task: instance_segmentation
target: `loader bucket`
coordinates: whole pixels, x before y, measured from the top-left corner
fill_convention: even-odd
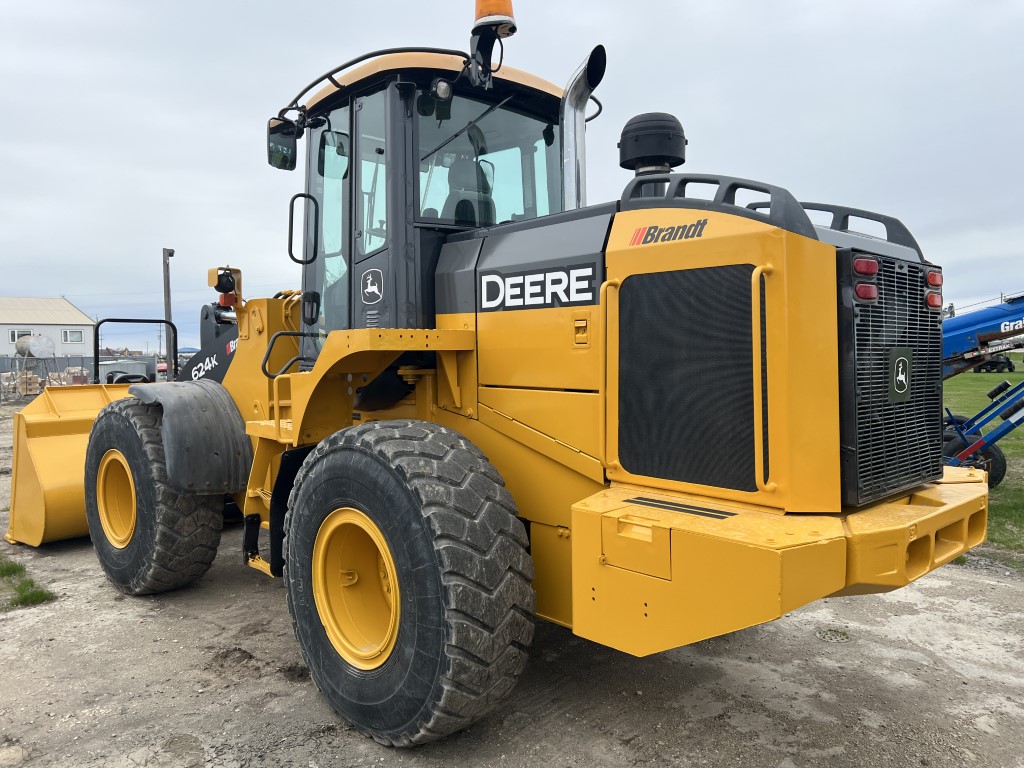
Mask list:
[[[88,535],[85,510],[84,481],[85,456],[91,427],[100,410],[111,402],[128,396],[128,385],[83,385],[60,387],[46,387],[43,393],[14,415],[14,449],[9,528],[4,537],[8,542],[38,546],[42,543]]]

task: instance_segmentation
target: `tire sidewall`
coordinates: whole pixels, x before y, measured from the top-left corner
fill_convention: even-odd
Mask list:
[[[989,470],[988,483],[990,488],[997,487],[1005,477],[1007,466],[1006,458],[1004,453],[998,445],[994,444],[986,447],[985,455],[989,463]]]
[[[151,568],[156,541],[156,490],[153,473],[156,469],[147,459],[142,439],[135,427],[123,413],[114,408],[101,412],[91,431],[86,455],[85,474],[86,515],[91,537],[102,567],[111,582],[122,591],[131,592]],[[126,460],[134,483],[136,496],[135,525],[131,538],[124,548],[116,548],[108,539],[100,521],[97,500],[97,485],[99,466],[104,455],[111,449],[117,449]]]
[[[962,466],[977,467],[984,463],[988,465],[987,470],[989,474],[988,484],[991,489],[997,486],[1002,482],[1006,472],[1006,462],[1005,455],[998,445],[992,444],[986,446],[968,458]],[[968,446],[956,433],[946,433],[944,440],[943,455],[947,457],[954,456]],[[981,437],[973,435],[970,437]]]
[[[944,444],[949,441],[952,437],[960,437],[954,425],[961,427],[970,419],[968,417],[958,414],[953,414],[952,421],[948,415],[943,417],[944,438],[943,436]],[[974,427],[971,431],[967,433],[969,437],[973,437],[975,439],[980,438],[982,434],[978,428]]]
[[[442,670],[435,651],[446,642],[445,614],[440,577],[428,521],[422,516],[420,503],[398,472],[381,458],[355,445],[337,446],[330,452],[331,460],[314,469],[293,498],[287,552],[288,588],[295,628],[314,680],[335,709],[352,721],[372,724],[376,731],[400,734],[421,719],[428,719],[429,704],[439,699]],[[400,597],[399,631],[393,651],[380,667],[363,671],[349,664],[333,647],[319,618],[313,594],[312,579],[313,550],[319,528],[331,512],[348,506],[368,516],[382,533],[395,565]],[[330,464],[332,472],[323,472],[324,464]]]

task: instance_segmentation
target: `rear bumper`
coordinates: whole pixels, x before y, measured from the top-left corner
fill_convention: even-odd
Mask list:
[[[985,472],[973,469],[946,467],[943,479],[901,499],[880,504],[843,516],[847,548],[846,584],[839,594],[862,594],[898,588],[947,563],[986,540],[988,499]]]
[[[835,594],[860,594],[898,589],[984,541],[987,522],[987,489],[984,472],[947,467],[944,479],[903,498],[848,513],[820,515],[790,514],[629,486],[613,486],[575,504],[572,511],[573,630],[578,635],[636,655],[646,655],[769,621],[813,600]]]

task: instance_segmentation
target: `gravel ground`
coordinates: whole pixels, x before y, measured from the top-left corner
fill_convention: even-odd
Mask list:
[[[37,582],[59,594],[56,602],[0,615],[0,767],[5,766],[492,766],[743,766],[747,768],[906,766],[1024,767],[1024,579],[1016,572],[977,555],[964,566],[949,566],[891,595],[823,600],[772,623],[643,659],[633,658],[577,638],[565,629],[541,624],[528,669],[511,698],[487,719],[443,742],[405,751],[389,750],[351,731],[325,704],[309,680],[291,630],[282,586],[242,564],[240,527],[228,527],[211,573],[190,588],[156,597],[125,598],[106,583],[87,540],[57,543],[37,550],[0,544],[0,551],[23,563]],[[0,528],[6,531],[10,481],[11,406],[0,407]]]

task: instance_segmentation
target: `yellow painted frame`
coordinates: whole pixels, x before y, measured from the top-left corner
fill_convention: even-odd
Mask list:
[[[604,420],[604,461],[610,481],[688,492],[771,507],[781,512],[840,512],[839,410],[837,365],[820,364],[821,360],[838,360],[836,302],[835,248],[754,220],[724,213],[675,208],[620,212],[615,218],[607,250],[607,283],[601,287],[606,316],[607,349]],[[633,474],[621,465],[618,454],[619,287],[632,276],[684,269],[728,266],[748,263],[752,268],[751,286],[754,371],[753,386],[756,430],[760,431],[760,367],[759,279],[765,277],[770,477],[766,483],[758,475],[756,492],[699,485]],[[701,238],[643,245],[632,244],[637,229],[650,226],[671,227],[692,223],[699,218],[708,219]],[[763,464],[759,440],[754,440],[757,465]],[[834,451],[821,451],[821,445],[835,446]],[[803,383],[812,378],[814,387]]]

